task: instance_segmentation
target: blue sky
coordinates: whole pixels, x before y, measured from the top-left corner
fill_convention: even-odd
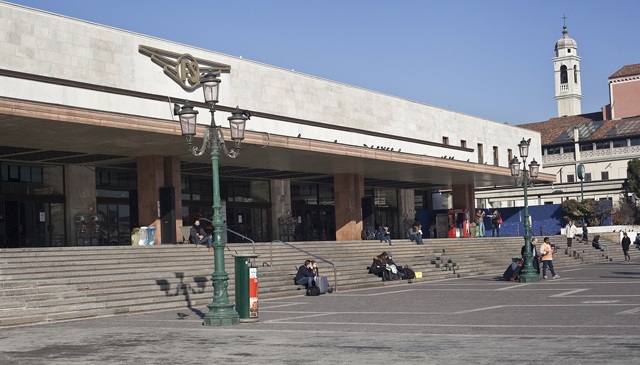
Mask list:
[[[577,41],[582,73],[582,113],[597,111],[608,102],[607,78],[624,65],[640,63],[640,32],[637,27],[637,16],[640,12],[640,0],[549,0],[529,1],[507,0],[334,0],[315,1],[293,0],[205,0],[198,2],[155,0],[15,0],[11,2],[102,24],[195,46],[345,83],[501,122],[517,124],[541,121],[557,116],[553,75],[554,44],[560,38],[565,14],[570,37]]]

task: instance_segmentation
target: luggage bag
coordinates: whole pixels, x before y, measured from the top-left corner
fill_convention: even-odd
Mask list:
[[[507,268],[503,275],[503,278],[508,281],[512,281],[515,280],[522,268],[523,267],[519,265],[519,263],[521,259],[519,258],[513,258],[511,263]]]
[[[316,286],[320,289],[320,293],[323,294],[329,292],[328,278],[325,276],[319,276],[317,277],[316,278]]]

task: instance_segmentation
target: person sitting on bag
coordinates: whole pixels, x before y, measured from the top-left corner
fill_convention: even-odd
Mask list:
[[[304,285],[308,289],[315,286],[314,277],[315,279],[316,274],[313,268],[312,260],[305,260],[304,265],[300,266],[294,279],[295,285]]]

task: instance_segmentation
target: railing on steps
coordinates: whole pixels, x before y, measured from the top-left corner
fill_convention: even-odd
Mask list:
[[[295,246],[287,242],[279,240],[275,240],[270,242],[269,249],[270,254],[269,263],[269,267],[271,267],[273,263],[273,255],[272,251],[273,243],[281,243],[300,252],[302,252],[314,258],[324,262],[332,266],[334,274],[334,282],[333,291],[337,291],[338,289],[337,273],[337,269],[335,264],[321,257],[311,253],[305,250]]]

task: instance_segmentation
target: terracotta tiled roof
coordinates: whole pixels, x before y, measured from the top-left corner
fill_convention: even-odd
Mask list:
[[[640,75],[640,64],[633,64],[629,65],[624,66],[609,77],[609,79],[613,79],[616,78],[629,76]]]
[[[580,134],[580,141],[587,141],[608,140],[623,137],[640,137],[640,116],[603,121],[601,112],[595,113],[564,117],[552,118],[547,121],[535,123],[519,125],[520,127],[539,132],[541,135],[541,142],[543,146],[565,144],[573,142],[573,130],[577,127]]]

